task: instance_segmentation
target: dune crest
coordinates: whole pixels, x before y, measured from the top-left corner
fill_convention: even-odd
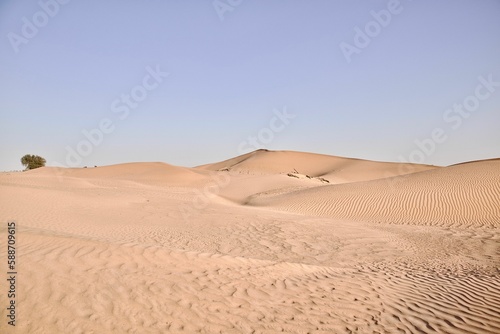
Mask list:
[[[217,171],[230,171],[241,174],[262,175],[296,173],[307,175],[314,177],[322,177],[327,179],[333,183],[344,183],[369,180],[389,177],[408,174],[438,168],[434,166],[413,164],[378,162],[358,159],[338,157],[311,153],[288,151],[280,151],[258,150],[253,152],[220,162],[196,167],[198,169]]]

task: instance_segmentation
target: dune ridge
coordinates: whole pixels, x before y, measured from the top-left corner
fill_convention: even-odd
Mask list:
[[[70,178],[91,179],[114,179],[156,185],[179,184],[189,184],[203,180],[206,176],[202,172],[189,168],[176,166],[160,162],[137,162],[135,163],[126,163],[106,166],[83,168],[73,168],[45,167],[25,172],[27,175],[53,176]]]
[[[395,163],[379,162],[350,158],[345,158],[312,153],[288,151],[280,151],[259,150],[220,162],[196,167],[196,169],[219,171],[225,170],[241,174],[266,175],[273,174],[285,174],[294,172],[315,177],[323,177],[328,179],[333,183],[344,183],[369,180],[413,173],[438,168],[436,166],[402,163]]]

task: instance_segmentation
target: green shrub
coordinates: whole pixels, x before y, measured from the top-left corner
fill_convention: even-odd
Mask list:
[[[21,158],[21,162],[27,171],[28,170],[29,170],[45,166],[46,162],[46,160],[42,157],[35,155],[26,154],[26,155]]]

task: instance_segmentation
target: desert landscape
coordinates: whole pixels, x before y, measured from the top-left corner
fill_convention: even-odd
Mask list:
[[[400,0],[368,1],[134,1],[5,0],[0,2],[0,295],[0,334],[321,334],[500,334],[500,0],[424,1]]]
[[[189,168],[160,162],[123,164],[84,168],[43,167],[24,172],[0,173],[1,201],[0,244],[5,245],[8,236],[7,222],[16,222],[17,272],[17,325],[13,327],[0,321],[0,333],[370,333],[500,333],[500,159],[477,161],[445,167],[411,164],[377,162],[301,152],[257,150],[225,161]],[[7,247],[1,246],[0,254],[2,261],[7,258]],[[5,320],[8,313],[2,301],[1,316]]]

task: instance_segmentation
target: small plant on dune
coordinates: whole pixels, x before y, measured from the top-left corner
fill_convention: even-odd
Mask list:
[[[330,181],[324,178],[320,177],[318,177],[319,180],[324,183],[330,183]]]
[[[25,170],[29,170],[34,169],[41,167],[44,167],[46,163],[46,160],[42,157],[35,155],[25,154],[21,159],[21,163],[25,166]]]

